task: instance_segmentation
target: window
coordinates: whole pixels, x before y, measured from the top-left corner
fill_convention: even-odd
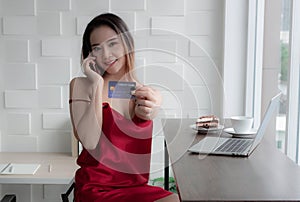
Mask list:
[[[284,152],[285,150],[286,129],[287,111],[287,93],[288,79],[289,63],[290,53],[289,55],[290,44],[289,37],[290,33],[291,15],[291,0],[282,0],[281,14],[281,18],[280,41],[280,46],[281,64],[279,73],[278,78],[278,88],[283,94],[279,109],[279,113],[277,114],[276,121],[276,140],[277,148]]]
[[[270,75],[263,76],[262,72],[263,66],[261,61],[267,59],[262,57],[261,48],[267,48],[268,53],[273,51],[269,48],[272,47],[272,40],[274,41],[273,34],[269,29],[270,24],[281,17],[280,27],[280,32],[278,42],[280,42],[279,50],[280,70],[278,75],[273,77],[277,81],[278,89],[284,94],[276,119],[276,124],[271,127],[276,128],[276,144],[279,149],[286,154],[293,160],[299,164],[300,162],[300,140],[299,136],[300,126],[300,114],[299,109],[300,101],[300,0],[280,0],[273,2],[269,1],[249,0],[248,36],[247,77],[247,91],[246,96],[247,100],[246,105],[246,111],[248,115],[253,115],[256,121],[254,127],[258,127],[260,120],[262,101],[271,90],[274,95],[274,85],[267,82],[272,81],[272,79],[265,81]],[[277,59],[277,52],[273,55],[268,55],[268,61],[273,65],[272,61]],[[263,11],[267,11],[273,15],[271,21],[269,15],[267,22],[264,15],[268,15]],[[281,5],[281,10],[276,11],[271,9],[278,9],[273,3]],[[261,47],[264,44],[266,39],[271,47]],[[268,83],[265,88],[271,88],[262,90],[262,85]],[[264,26],[265,32],[260,28]],[[265,36],[264,40],[262,43],[262,36]],[[272,33],[272,37],[267,35]],[[281,16],[277,15],[281,13]]]
[[[300,106],[300,9],[300,0],[249,0],[245,12],[248,8],[247,23],[247,37],[242,38],[247,40],[246,57],[245,57],[247,69],[245,80],[246,80],[245,90],[245,100],[230,100],[231,106],[224,105],[225,116],[227,111],[231,111],[234,104],[234,109],[239,107],[245,109],[245,114],[254,117],[254,127],[257,129],[261,121],[261,116],[270,99],[280,90],[284,94],[276,119],[272,120],[267,131],[269,140],[273,141],[279,149],[296,162],[300,164],[300,114],[299,110]],[[227,0],[225,6],[226,10],[225,21],[224,76],[224,84],[226,92],[234,90],[235,98],[243,97],[241,91],[237,94],[233,84],[239,84],[244,85],[243,81],[236,81],[236,77],[231,77],[225,74],[232,72],[237,65],[236,58],[244,60],[244,48],[237,46],[235,42],[239,39],[235,34],[243,35],[245,33],[237,31],[246,28],[240,25],[231,26],[231,20],[237,20],[232,15],[236,1]],[[242,103],[244,101],[244,105],[235,105],[235,102]],[[244,20],[245,16],[241,14],[239,19]],[[244,64],[241,61],[239,68]],[[238,47],[239,52],[235,51]],[[237,1],[241,4],[242,1]],[[234,96],[229,96],[230,99]],[[240,114],[243,111],[239,110]],[[234,57],[227,57],[234,55]]]
[[[287,110],[286,119],[286,126],[285,147],[285,151],[288,156],[293,160],[299,164],[299,153],[300,155],[299,146],[300,143],[299,138],[299,131],[300,123],[299,114],[299,101],[300,77],[300,17],[300,0],[290,0],[290,3],[288,2],[290,6],[290,12],[289,35],[289,50],[288,59],[289,57],[287,76],[287,95],[286,106]]]

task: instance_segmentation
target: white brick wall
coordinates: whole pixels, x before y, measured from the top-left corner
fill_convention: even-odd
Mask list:
[[[164,15],[181,15],[183,16],[185,12],[185,7],[186,1],[178,0],[173,0],[170,4],[170,1],[152,0],[151,1],[147,1],[147,6],[148,12],[152,15],[159,15],[157,16]]]
[[[30,44],[29,40],[19,39],[8,39],[4,41],[5,45],[4,46],[4,57],[7,62],[25,62],[23,63],[29,62],[29,58],[30,54],[29,49],[29,44]],[[4,27],[3,29],[5,30]]]
[[[42,43],[42,50],[41,52],[42,56],[60,56],[65,57],[69,56],[69,58],[72,54],[71,55],[72,40],[70,39],[54,38],[51,38],[47,39],[43,39],[41,43]]]
[[[41,35],[61,35],[62,33],[61,12],[39,12],[37,18],[37,23],[38,33]]]
[[[36,34],[37,25],[36,20],[37,19],[33,16],[10,16],[6,17],[3,17],[3,33],[6,35],[32,35]]]
[[[167,35],[179,33],[184,33],[185,31],[184,17],[180,17],[176,16],[173,17],[167,16],[165,17],[152,17],[151,22],[151,33],[154,35]]]
[[[36,64],[24,63],[9,63],[5,64],[3,73],[6,77],[11,79],[5,79],[4,89],[29,89],[33,90],[37,89],[37,69]]]
[[[112,11],[116,11],[123,10],[129,11],[144,10],[146,9],[146,0],[121,0],[123,1],[117,0],[111,0],[110,3],[111,3],[111,7]]]
[[[31,134],[31,114],[29,113],[8,113],[7,116],[7,133],[10,134],[29,135]]]
[[[17,108],[21,109],[26,108],[34,108],[38,107],[38,93],[37,91],[29,90],[24,91],[18,90],[7,90],[4,92],[5,100],[5,108]],[[4,141],[3,144],[5,144]]]
[[[36,1],[37,7],[37,9],[43,11],[66,11],[71,10],[71,0],[50,0],[52,1],[46,0],[38,0]]]
[[[1,151],[43,152],[47,151],[62,152],[71,152],[71,127],[68,108],[68,83],[73,77],[81,75],[79,63],[80,59],[81,37],[87,23],[95,16],[103,12],[113,12],[122,17],[127,23],[134,36],[137,50],[136,58],[137,76],[141,82],[152,85],[160,89],[164,98],[161,117],[196,117],[200,115],[210,113],[221,114],[221,104],[222,80],[219,73],[222,69],[223,31],[223,0],[88,0],[0,0],[0,7],[0,105],[0,147]],[[27,185],[17,186],[3,186],[2,192],[15,192],[22,198],[22,202],[47,202],[60,201],[59,194],[66,190],[65,186],[56,187],[50,186]],[[155,122],[153,142],[152,148],[153,152],[151,168],[151,177],[158,177],[163,175],[163,134],[159,118]]]
[[[3,0],[1,1],[2,15],[5,16],[24,15],[35,15],[36,13],[36,3],[35,5],[36,0],[28,0],[24,1],[16,0]]]

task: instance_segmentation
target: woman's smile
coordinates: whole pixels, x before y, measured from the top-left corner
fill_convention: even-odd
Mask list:
[[[118,60],[119,59],[114,59],[116,60],[112,60],[105,62],[105,65],[107,66],[106,70],[107,69],[113,66]]]

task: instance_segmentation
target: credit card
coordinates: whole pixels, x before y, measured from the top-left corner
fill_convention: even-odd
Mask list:
[[[127,99],[131,99],[135,96],[132,95],[132,91],[134,91],[136,87],[136,82],[127,82],[109,81],[108,90],[108,97],[111,98]]]

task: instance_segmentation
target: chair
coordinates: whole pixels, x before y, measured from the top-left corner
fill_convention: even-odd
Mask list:
[[[75,187],[75,182],[73,182],[66,192],[62,194],[61,193],[62,202],[69,202],[69,198],[68,198],[70,194],[73,190]]]
[[[82,149],[81,143],[76,139],[72,131],[72,156],[74,157],[78,157]],[[68,189],[65,193],[61,194],[62,202],[69,202],[69,196],[75,187],[75,183],[73,178],[73,181]],[[74,200],[75,202],[75,199]]]
[[[2,198],[0,202],[16,202],[16,195],[12,194],[8,194],[6,195]]]

